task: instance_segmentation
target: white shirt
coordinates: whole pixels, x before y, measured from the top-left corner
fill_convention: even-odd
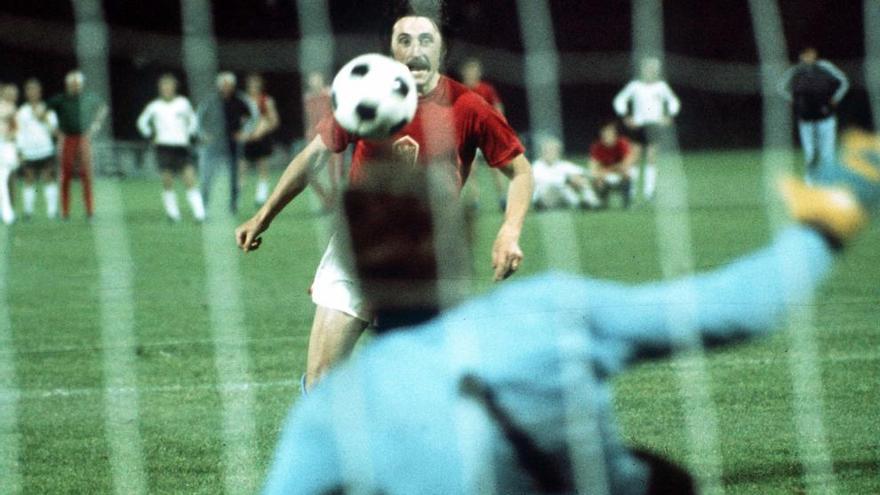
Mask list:
[[[628,103],[632,100],[632,117],[636,126],[661,123],[665,116],[675,117],[680,111],[680,102],[665,81],[646,82],[638,80],[633,80],[624,87],[614,99],[613,104],[616,113],[621,116],[626,116],[628,108]]]
[[[563,187],[571,176],[582,176],[586,174],[585,169],[569,161],[563,160],[558,160],[552,166],[540,158],[532,163],[532,171],[535,183],[537,187],[556,186]]]
[[[16,115],[17,132],[16,137],[16,143],[24,159],[28,161],[42,160],[53,155],[55,150],[53,135],[58,126],[58,119],[54,111],[46,110],[45,103],[40,102],[41,110],[46,112],[44,120],[37,118],[34,106],[29,103],[22,104]]]
[[[188,146],[190,142],[190,137],[196,133],[197,119],[189,100],[182,96],[177,96],[169,101],[159,98],[149,103],[137,120],[137,126],[141,134],[148,138],[152,137],[155,144],[173,146]]]

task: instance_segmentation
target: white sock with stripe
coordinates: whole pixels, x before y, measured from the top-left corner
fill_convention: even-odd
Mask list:
[[[36,187],[32,185],[26,185],[23,189],[22,193],[23,201],[23,210],[25,215],[29,216],[33,214],[37,195],[36,191]]]
[[[53,182],[44,185],[43,192],[46,203],[47,215],[50,219],[56,218],[58,211],[58,200],[59,192],[57,183]]]

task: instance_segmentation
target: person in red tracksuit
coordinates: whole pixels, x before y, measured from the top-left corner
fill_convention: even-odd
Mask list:
[[[83,91],[84,77],[80,71],[74,70],[67,74],[65,80],[65,93],[56,95],[47,101],[47,107],[55,112],[58,118],[60,137],[60,159],[61,205],[62,219],[67,220],[69,216],[70,181],[75,174],[81,179],[86,210],[86,214],[89,219],[93,216],[94,209],[92,193],[92,165],[90,143],[90,138],[99,131],[107,115],[107,107],[97,96]]]

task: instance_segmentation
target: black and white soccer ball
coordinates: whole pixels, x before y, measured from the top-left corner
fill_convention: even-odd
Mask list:
[[[369,139],[380,139],[389,137],[399,131],[412,120],[416,110],[418,98],[414,79],[407,66],[386,56],[378,54],[364,54],[353,59],[340,69],[333,81],[331,88],[331,100],[334,117],[341,127],[355,135]]]

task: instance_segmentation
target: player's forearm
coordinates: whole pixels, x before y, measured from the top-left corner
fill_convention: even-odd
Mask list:
[[[277,214],[282,210],[307,187],[311,171],[326,158],[327,151],[318,137],[290,162],[267,201],[256,215],[264,225],[268,226]]]
[[[530,206],[534,188],[534,179],[531,170],[531,166],[524,156],[520,155],[511,162],[509,175],[510,181],[507,196],[507,207],[505,211],[505,218],[501,229],[507,229],[518,234],[522,229],[526,214]]]

